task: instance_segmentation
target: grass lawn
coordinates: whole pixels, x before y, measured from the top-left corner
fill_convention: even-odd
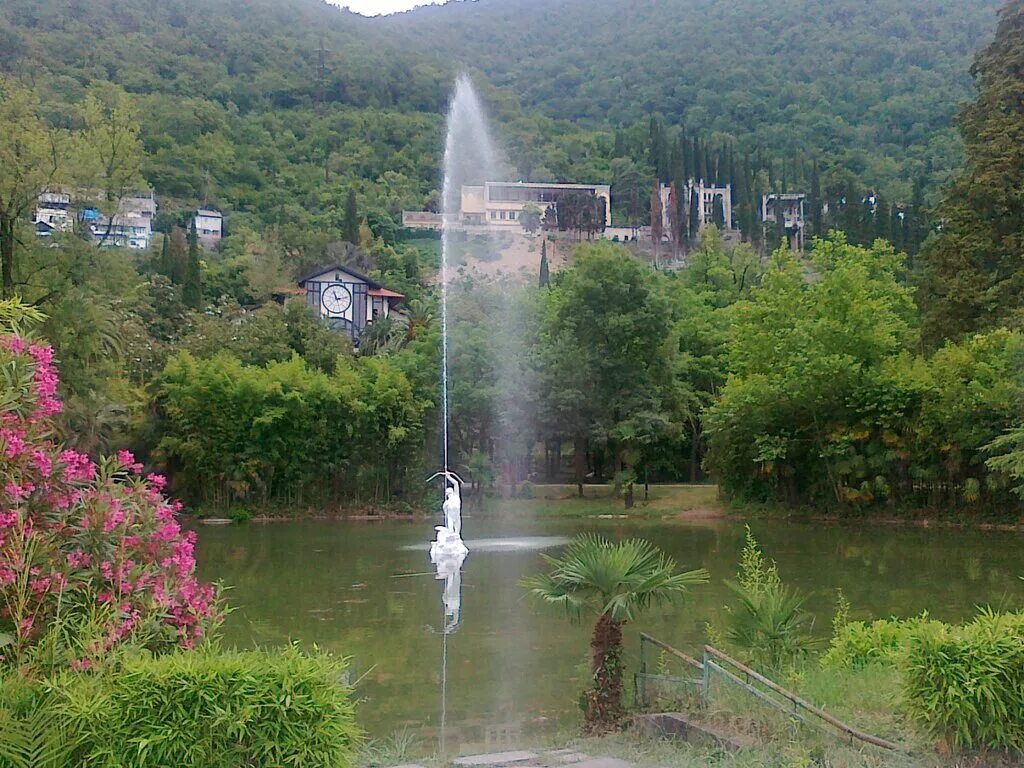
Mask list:
[[[644,499],[643,486],[636,486],[635,505],[632,509],[625,509],[623,501],[609,485],[585,485],[583,498],[577,498],[575,485],[562,484],[532,485],[531,498],[489,498],[484,501],[484,508],[487,514],[508,515],[532,514],[566,517],[619,516],[658,518],[678,517],[705,518],[717,517],[724,514],[724,506],[719,502],[717,485],[677,484],[651,485],[648,500]],[[477,499],[467,500],[467,509],[473,509],[478,503]]]

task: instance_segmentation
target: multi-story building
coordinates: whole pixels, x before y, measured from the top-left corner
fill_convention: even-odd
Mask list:
[[[723,230],[732,230],[734,226],[732,204],[731,185],[718,186],[708,185],[701,181],[691,181],[676,192],[682,196],[688,211],[693,210],[692,198],[695,194],[698,200],[697,209],[699,211],[698,232],[715,222],[715,211],[716,203],[721,205]],[[662,213],[662,229],[668,239],[672,239],[672,219],[669,202],[671,187],[665,184],[660,184],[659,191]]]
[[[193,219],[199,242],[206,248],[214,248],[223,236],[223,217],[220,211],[212,209],[204,209],[200,208]]]
[[[125,197],[119,203],[117,213],[108,218],[95,208],[83,208],[79,214],[80,218],[87,226],[94,240],[104,246],[144,249],[149,248],[153,235],[153,222],[158,208],[151,192],[147,195]]]
[[[519,226],[522,210],[529,205],[536,207],[543,213],[550,205],[557,205],[559,198],[568,193],[582,193],[594,195],[602,200],[606,227],[611,225],[610,192],[609,185],[518,182],[501,182],[489,181],[481,185],[464,185],[461,190],[460,223],[495,226]]]

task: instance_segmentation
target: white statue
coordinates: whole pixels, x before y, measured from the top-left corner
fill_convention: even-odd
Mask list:
[[[445,473],[446,479],[445,500],[442,506],[444,514],[446,527],[457,536],[461,537],[461,497],[460,488],[458,482],[451,473]],[[450,486],[447,481],[451,482]]]
[[[442,506],[444,517],[444,525],[435,527],[437,536],[435,541],[431,543],[430,556],[432,562],[437,563],[442,558],[449,557],[464,556],[468,551],[461,539],[461,490],[462,480],[455,473],[445,470],[434,475],[430,479],[440,476],[445,479],[445,499]]]
[[[466,556],[465,552],[456,554],[440,556],[435,561],[437,572],[436,578],[445,582],[442,597],[445,616],[444,633],[454,632],[460,621],[461,597],[461,568]]]

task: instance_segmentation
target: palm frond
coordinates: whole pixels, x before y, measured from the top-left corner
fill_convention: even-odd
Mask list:
[[[676,562],[647,540],[636,538],[615,543],[594,534],[583,534],[571,542],[560,557],[544,556],[550,572],[525,579],[521,582],[533,595],[550,604],[563,605],[577,617],[585,611],[597,614],[606,614],[619,621],[633,620],[636,613],[652,605],[670,602],[682,596],[692,585],[708,582],[708,573],[703,569],[676,573]]]

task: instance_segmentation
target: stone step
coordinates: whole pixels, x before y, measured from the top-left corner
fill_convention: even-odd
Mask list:
[[[518,764],[539,758],[536,752],[524,751],[514,751],[487,753],[456,758],[451,762],[459,766],[502,766],[514,764]]]

